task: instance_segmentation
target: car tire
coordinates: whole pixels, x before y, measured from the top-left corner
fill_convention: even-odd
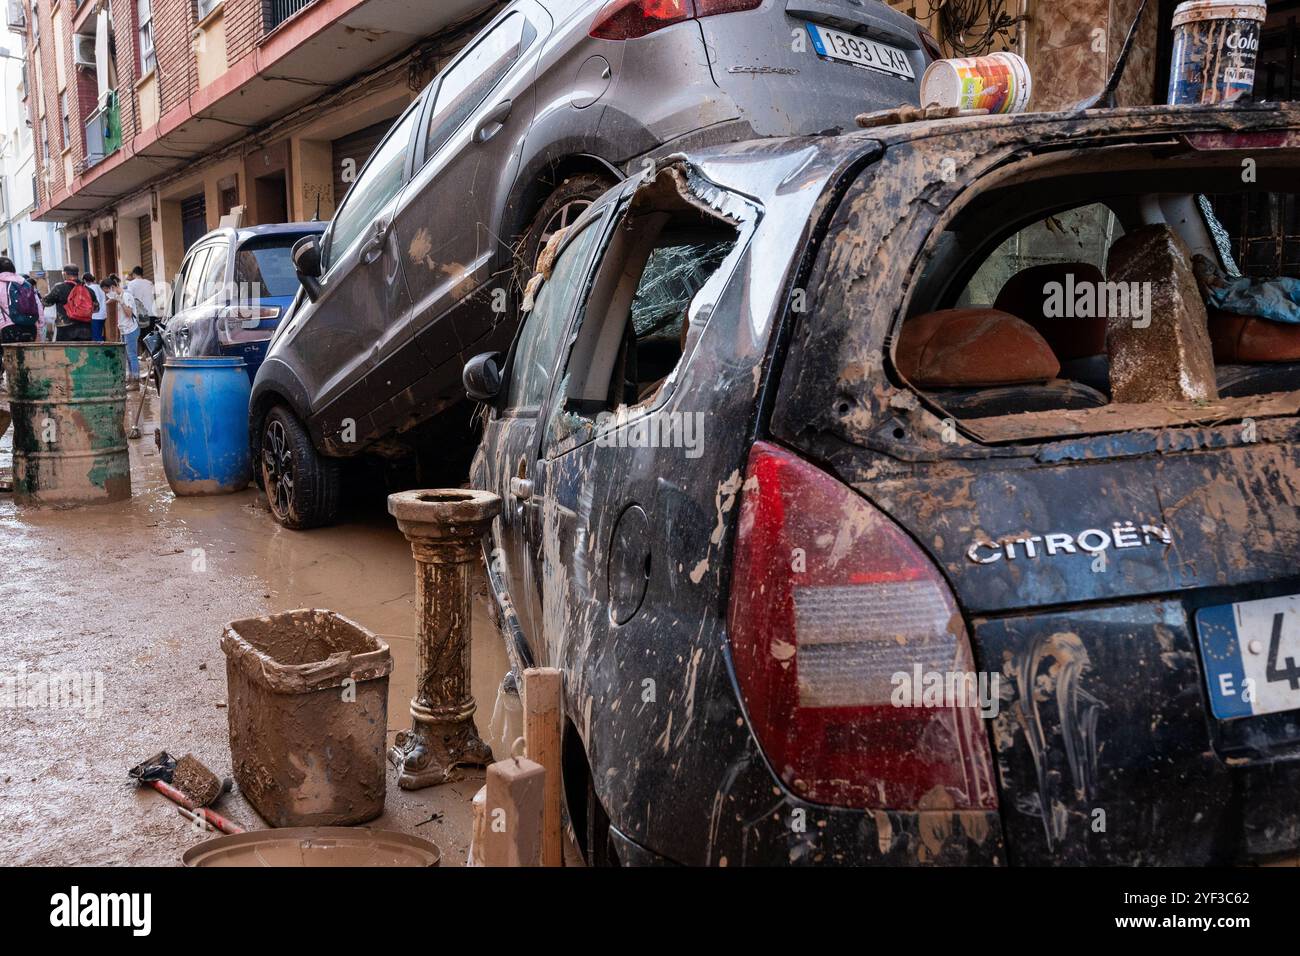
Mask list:
[[[338,514],[341,483],[341,468],[339,462],[319,455],[305,429],[288,408],[278,404],[267,414],[262,427],[261,459],[258,465],[262,484],[271,513],[278,523],[291,530],[303,530],[333,523]]]
[[[554,187],[544,201],[520,240],[517,279],[521,289],[526,286],[534,271],[538,255],[553,232],[572,223],[582,211],[616,183],[612,178],[596,174],[583,173],[569,177]]]

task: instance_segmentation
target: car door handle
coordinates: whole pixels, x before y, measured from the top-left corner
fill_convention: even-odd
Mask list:
[[[528,479],[516,477],[510,478],[510,495],[514,498],[520,501],[526,501],[531,499],[533,494],[533,482]]]
[[[474,137],[477,142],[484,143],[491,139],[499,133],[512,110],[513,104],[512,100],[507,99],[499,103],[486,114],[477,128]]]
[[[366,264],[372,264],[382,256],[389,236],[390,224],[386,223],[380,223],[376,225],[375,233],[365,246],[362,255]]]

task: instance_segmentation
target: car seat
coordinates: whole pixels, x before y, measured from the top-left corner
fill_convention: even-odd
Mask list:
[[[951,413],[963,418],[986,417],[1035,411],[1100,407],[1106,404],[1106,396],[1087,386],[1057,379],[1060,364],[1047,342],[1025,321],[997,309],[967,308],[943,310],[911,317],[902,325],[895,353],[896,366],[902,375]]]
[[[1105,278],[1096,266],[1083,262],[1063,262],[1033,266],[1015,273],[1003,286],[993,307],[1025,320],[1046,341],[1061,364],[1061,377],[1079,382],[1105,394],[1109,393],[1109,364],[1106,352],[1107,320],[1103,317],[1079,318],[1047,316],[1048,286],[1056,282],[1065,290],[1072,275],[1074,287],[1091,284],[1098,289]]]
[[[1253,317],[1228,314],[1210,308],[1209,329],[1216,367],[1216,377],[1221,397],[1242,397],[1300,388],[1300,327]]]

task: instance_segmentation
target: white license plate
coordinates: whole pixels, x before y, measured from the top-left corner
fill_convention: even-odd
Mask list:
[[[807,28],[817,53],[822,56],[858,65],[889,74],[915,80],[915,73],[904,51],[890,45],[812,23],[807,23]]]
[[[1212,711],[1217,718],[1225,720],[1300,709],[1300,595],[1204,608],[1197,612],[1196,620]]]

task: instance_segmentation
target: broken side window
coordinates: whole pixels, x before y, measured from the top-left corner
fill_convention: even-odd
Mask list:
[[[575,328],[564,372],[563,401],[555,406],[548,434],[553,441],[588,435],[603,415],[619,416],[653,405],[701,329],[692,324],[692,303],[739,242],[735,224],[691,195],[682,173],[666,171],[636,195],[605,250]]]
[[[538,291],[532,308],[526,315],[514,349],[508,376],[507,406],[511,409],[537,408],[549,392],[558,350],[592,248],[601,231],[594,223],[588,225],[577,235],[570,238],[559,251],[549,278]]]

